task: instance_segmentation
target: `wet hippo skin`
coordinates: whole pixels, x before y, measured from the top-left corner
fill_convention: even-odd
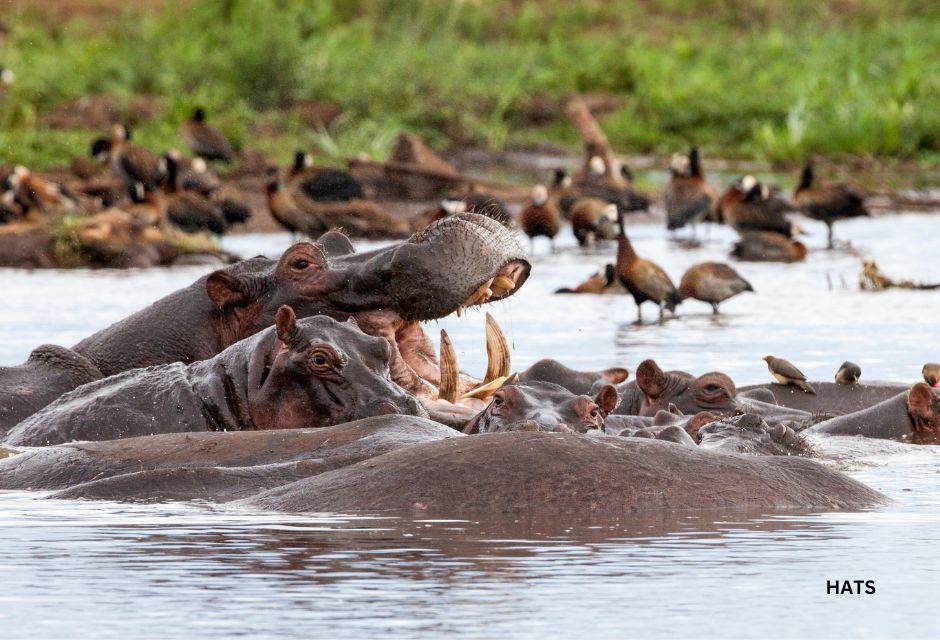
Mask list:
[[[515,432],[480,435],[420,444],[261,493],[237,504],[282,511],[380,512],[390,510],[417,510],[433,514],[457,516],[478,512],[527,513],[622,513],[641,510],[765,507],[769,509],[817,507],[822,509],[855,508],[884,503],[883,495],[842,474],[813,461],[794,457],[764,457],[717,453],[657,440],[533,432]]]
[[[259,256],[213,272],[72,346],[70,357],[44,357],[43,348],[37,349],[25,365],[0,368],[0,434],[78,385],[132,369],[176,362],[190,363],[211,358],[233,344],[272,325],[278,307],[289,304],[300,318],[320,314],[343,320],[355,316],[368,333],[385,337],[395,346],[395,332],[413,334],[418,321],[442,318],[457,310],[486,283],[501,275],[503,284],[511,280],[512,286],[490,285],[488,302],[511,296],[526,280],[530,268],[521,245],[502,225],[480,214],[462,214],[446,219],[403,242],[358,254],[341,234],[331,231],[314,244],[303,242],[290,247],[277,261]],[[77,370],[74,363],[80,358],[86,365]]]
[[[267,488],[361,461],[405,446],[461,435],[450,428],[420,417],[388,415],[368,418],[327,428],[238,432],[177,433],[95,442],[83,442],[28,449],[0,461],[0,490],[49,490],[76,487],[73,496],[143,500],[168,499],[203,499],[221,501],[243,497]]]
[[[940,442],[940,393],[922,382],[913,384],[909,390],[868,408],[819,423],[806,430],[806,434],[821,435],[850,435],[935,444]]]
[[[235,344],[213,358],[188,365],[177,363],[130,371],[79,387],[14,427],[3,441],[9,445],[40,446],[78,440],[103,440],[177,432],[261,430],[327,426],[369,416],[390,413],[426,415],[416,398],[391,381],[389,373],[389,345],[384,339],[364,335],[353,322],[341,323],[322,315],[297,321],[291,307],[283,306],[278,312],[275,326]]]
[[[773,383],[743,386],[738,389],[739,397],[754,399],[777,404],[783,407],[811,413],[846,414],[870,407],[907,390],[907,385],[892,383],[862,383],[855,385],[846,385],[829,382],[818,382],[812,381],[812,385],[816,391],[816,395],[806,393],[797,387]]]

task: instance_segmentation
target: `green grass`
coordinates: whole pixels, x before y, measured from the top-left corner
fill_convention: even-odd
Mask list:
[[[18,71],[18,83],[0,103],[0,161],[43,166],[66,161],[69,153],[85,153],[89,132],[47,132],[38,127],[38,114],[67,99],[93,93],[160,94],[167,107],[160,117],[137,128],[139,140],[157,149],[180,145],[177,124],[196,105],[206,105],[213,120],[237,143],[259,147],[284,162],[297,146],[309,147],[324,159],[336,160],[363,151],[381,158],[401,129],[421,134],[439,147],[455,144],[492,147],[538,142],[577,146],[575,132],[561,120],[534,126],[525,115],[532,96],[562,97],[578,91],[607,91],[621,97],[620,108],[601,121],[616,149],[626,152],[667,154],[696,142],[709,154],[797,163],[810,154],[861,155],[908,159],[935,159],[940,148],[940,5],[924,0],[811,2],[653,0],[641,3],[604,3],[388,0],[302,2],[298,0],[228,0],[139,14],[129,10],[104,26],[75,20],[52,27],[38,14],[22,8],[5,17],[13,35],[0,49],[0,61]],[[282,109],[301,99],[337,101],[345,110],[341,121],[330,131],[312,131]]]

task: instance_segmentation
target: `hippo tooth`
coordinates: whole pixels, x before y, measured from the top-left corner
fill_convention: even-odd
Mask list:
[[[516,286],[514,281],[510,278],[504,275],[500,275],[493,279],[493,285],[505,289],[506,292],[512,291]]]
[[[493,295],[490,286],[494,280],[491,278],[478,287],[465,301],[463,306],[468,307],[478,304],[481,304],[489,299]]]
[[[486,313],[486,345],[488,360],[487,369],[483,381],[484,385],[500,377],[505,379],[509,373],[511,364],[508,344],[501,329],[496,321],[490,313]]]
[[[457,396],[459,370],[455,351],[447,333],[442,328],[440,336],[440,356],[439,360],[440,372],[439,399],[454,403],[456,402]]]
[[[500,376],[467,392],[460,396],[460,400],[463,400],[471,398],[483,399],[492,395],[495,391],[499,389],[508,378],[507,376]]]

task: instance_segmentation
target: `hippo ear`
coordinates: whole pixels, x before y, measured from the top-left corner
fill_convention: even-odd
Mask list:
[[[606,380],[612,384],[618,384],[626,381],[629,377],[629,371],[625,368],[619,367],[607,368],[602,372]]]
[[[321,236],[317,240],[316,245],[329,257],[347,255],[355,253],[355,249],[349,238],[341,231],[331,230]]]
[[[922,428],[926,427],[932,430],[940,429],[940,399],[935,396],[931,388],[925,382],[918,382],[911,387],[908,393],[907,403],[909,413],[914,420],[915,424]]]
[[[472,418],[462,430],[462,433],[468,435],[478,433],[480,420],[484,413],[484,411],[482,411]]]
[[[289,347],[292,343],[297,331],[296,318],[294,310],[289,305],[282,305],[278,310],[276,314],[275,321],[276,332],[279,340]]]
[[[653,360],[649,359],[642,362],[637,369],[636,374],[636,381],[638,386],[643,393],[650,397],[655,398],[659,396],[665,391],[667,379],[665,374]]]
[[[250,302],[250,296],[244,284],[236,277],[224,270],[212,272],[208,277],[206,283],[206,290],[209,298],[221,309],[236,306],[243,306]]]
[[[605,418],[620,404],[620,398],[615,387],[611,385],[604,385],[597,394],[595,401]]]

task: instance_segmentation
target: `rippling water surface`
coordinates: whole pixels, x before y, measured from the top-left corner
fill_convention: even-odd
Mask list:
[[[614,636],[751,637],[895,636],[922,637],[939,629],[931,598],[940,577],[936,539],[940,524],[940,460],[937,447],[885,447],[842,468],[896,500],[891,506],[858,513],[743,513],[654,514],[625,521],[493,520],[418,521],[408,514],[375,518],[319,514],[290,515],[240,511],[206,504],[151,505],[45,500],[40,493],[0,492],[0,627],[3,637],[307,637],[439,636],[500,637]],[[813,251],[804,265],[736,264],[759,293],[730,300],[716,319],[707,305],[689,301],[680,308],[680,319],[654,324],[654,307],[646,309],[647,326],[636,327],[633,300],[623,296],[552,296],[554,288],[575,284],[612,256],[613,248],[582,254],[567,234],[557,254],[536,243],[532,277],[518,295],[491,308],[509,338],[517,368],[549,355],[577,367],[628,366],[652,356],[665,368],[726,371],[740,384],[768,380],[762,354],[771,353],[793,359],[812,379],[830,379],[843,359],[859,362],[867,379],[915,381],[925,360],[940,360],[936,337],[940,293],[901,291],[870,294],[858,292],[859,259],[845,252]],[[0,365],[17,363],[42,341],[68,345],[196,278],[207,269],[189,267],[139,272],[0,272]],[[935,263],[940,217],[909,214],[839,224],[836,232],[896,277],[940,282]],[[716,229],[701,249],[678,250],[659,226],[640,224],[630,230],[639,253],[660,263],[676,281],[692,263],[724,258],[732,235]],[[472,311],[463,318],[440,321],[455,343],[463,368],[477,374],[484,369],[482,312]],[[286,235],[229,237],[227,247],[244,254],[277,254],[291,242]],[[875,580],[875,595],[826,595],[827,580]],[[808,223],[810,250],[825,244],[825,227]]]

